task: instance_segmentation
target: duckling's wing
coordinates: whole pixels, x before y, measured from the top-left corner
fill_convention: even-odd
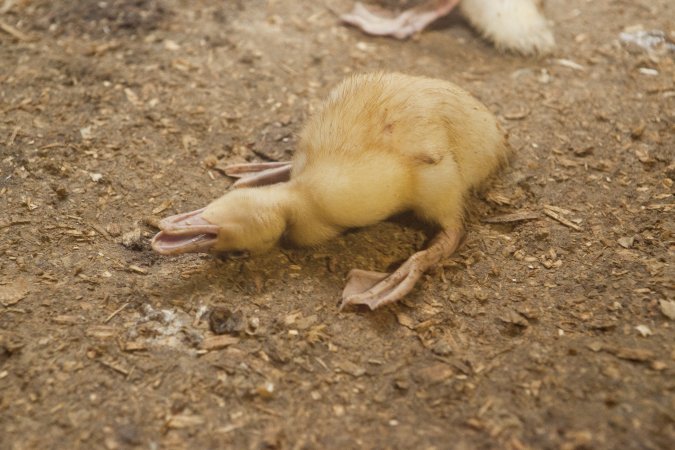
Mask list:
[[[439,18],[448,14],[457,4],[460,0],[429,0],[418,6],[404,11],[396,17],[385,17],[371,11],[358,1],[354,6],[352,11],[340,17],[342,21],[354,26],[371,35],[389,35],[401,39],[405,39],[422,30],[432,22]]]

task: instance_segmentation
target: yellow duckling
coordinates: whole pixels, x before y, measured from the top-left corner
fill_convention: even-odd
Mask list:
[[[412,210],[423,220],[439,225],[441,230],[428,248],[414,254],[391,275],[354,269],[350,272],[340,308],[353,304],[364,304],[373,309],[398,300],[408,293],[426,270],[455,251],[463,234],[463,213],[467,194],[487,179],[507,157],[508,146],[495,118],[484,105],[462,89],[447,81],[399,74],[364,74],[346,79],[333,90],[320,110],[310,118],[301,133],[297,150],[291,163],[259,163],[230,166],[228,174],[240,178],[233,189],[203,209],[166,218],[159,223],[161,231],[153,239],[152,248],[163,255],[190,252],[264,252],[277,244],[282,238],[300,246],[313,246],[336,236],[346,229],[373,225],[403,211]]]

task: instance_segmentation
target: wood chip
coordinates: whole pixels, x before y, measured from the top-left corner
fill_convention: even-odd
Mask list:
[[[653,335],[653,333],[650,328],[645,325],[639,325],[634,328],[640,333],[641,336],[646,337]]]
[[[527,106],[522,105],[517,108],[505,111],[503,115],[505,119],[510,120],[521,120],[530,115],[531,111]]]
[[[633,245],[634,241],[634,237],[622,237],[617,240],[618,244],[622,247],[628,249],[630,249]]]
[[[129,302],[128,302],[124,304],[117,309],[106,318],[103,323],[108,323],[113,318],[120,312],[129,305]]]
[[[16,126],[13,130],[11,134],[6,143],[8,146],[12,146],[13,145],[18,134],[20,130],[20,126]],[[6,112],[9,110],[5,109],[4,112]]]
[[[6,285],[0,287],[0,304],[6,307],[14,305],[25,298],[30,291],[30,288],[28,282],[25,278],[19,278]]]
[[[160,218],[155,216],[147,216],[143,218],[143,223],[148,226],[155,229],[159,229],[159,226]]]
[[[139,351],[148,349],[148,345],[144,342],[138,341],[125,341],[127,342],[120,343],[120,348],[124,351],[131,352],[135,351]]]
[[[145,275],[146,273],[147,275],[148,271],[136,265],[129,265],[128,267],[129,271],[136,273]]]
[[[3,4],[0,8],[0,14],[4,14],[10,11],[16,3],[16,0],[4,0]]]
[[[667,317],[672,320],[675,320],[675,301],[671,300],[660,300],[659,304],[661,312]]]
[[[218,335],[216,336],[210,336],[204,339],[201,344],[200,348],[208,351],[221,349],[238,343],[241,340],[237,337],[226,335]]]
[[[100,339],[108,339],[114,337],[118,334],[118,329],[115,327],[103,325],[97,325],[88,328],[85,332],[86,336],[95,338]]]
[[[59,315],[52,318],[53,322],[60,325],[73,325],[81,323],[85,320],[80,316],[70,315]]]
[[[567,158],[559,157],[557,158],[556,158],[558,165],[559,165],[565,168],[574,168],[579,166],[581,164],[577,161],[573,160]]]
[[[437,363],[416,371],[413,376],[418,382],[426,384],[436,384],[444,381],[452,376],[454,372],[452,368],[448,364],[442,363]]]
[[[180,429],[193,427],[202,425],[205,421],[203,417],[196,415],[185,413],[171,416],[168,420],[166,424],[167,428],[172,429]]]
[[[529,322],[520,314],[513,310],[509,309],[502,315],[498,318],[503,322],[513,324],[518,326],[525,327],[529,326]]]
[[[540,215],[538,213],[530,211],[520,211],[518,212],[494,216],[482,219],[482,222],[487,223],[507,223],[524,221],[540,219]]]
[[[275,387],[274,383],[270,381],[267,381],[260,385],[255,388],[255,393],[262,398],[268,400],[274,397]]]
[[[500,192],[489,191],[486,195],[486,200],[497,205],[503,206],[512,205],[512,200],[508,197]]]
[[[603,346],[603,350],[621,359],[638,362],[642,362],[649,361],[655,359],[655,354],[651,351],[646,349],[636,348],[623,347]]]
[[[561,214],[566,215],[572,214],[572,211],[564,208],[553,205],[546,204],[545,203],[544,208]]]
[[[544,208],[543,213],[549,217],[559,222],[564,225],[577,231],[582,231],[582,228],[550,209]]]
[[[90,226],[97,232],[103,236],[106,240],[110,240],[110,235],[104,228],[97,224],[93,223],[91,223]]]
[[[296,324],[296,328],[299,330],[305,330],[309,328],[315,324],[318,320],[318,316],[314,315],[310,315],[310,316],[299,318]]]
[[[415,328],[416,322],[414,319],[404,312],[398,311],[395,314],[398,322],[399,324],[408,328],[412,330],[413,329]]]
[[[567,59],[561,59],[554,59],[553,61],[558,65],[579,71],[586,71],[585,67],[571,60]]]
[[[102,358],[97,361],[104,366],[113,370],[123,375],[128,376],[134,368],[129,368],[127,365],[120,361],[109,358]]]
[[[0,352],[6,352],[13,353],[22,348],[25,344],[19,336],[15,334],[11,334],[7,332],[0,330]]]
[[[635,149],[635,154],[639,161],[644,164],[649,165],[653,165],[656,161],[656,160],[650,156],[649,147],[645,146],[641,146]]]
[[[166,200],[165,200],[159,205],[152,210],[152,214],[158,214],[164,211],[170,207],[171,207],[172,203],[172,201],[168,199]]]
[[[336,368],[343,372],[351,375],[355,377],[359,377],[365,374],[366,372],[365,368],[354,363],[348,360],[340,360],[335,362]]]
[[[18,40],[25,42],[30,42],[35,40],[35,39],[3,21],[0,21],[0,29],[10,35],[14,37]]]
[[[126,97],[128,101],[132,104],[137,107],[142,106],[142,103],[135,92],[129,88],[125,88],[124,91]]]
[[[574,148],[573,151],[574,155],[580,157],[589,155],[593,153],[594,147],[592,146],[584,146],[586,147]]]
[[[603,344],[600,342],[599,342],[595,341],[597,342],[592,342],[587,345],[588,348],[592,351],[597,353],[603,349]]]
[[[6,228],[17,225],[29,224],[32,222],[29,220],[14,220],[16,221],[0,222],[0,229]]]

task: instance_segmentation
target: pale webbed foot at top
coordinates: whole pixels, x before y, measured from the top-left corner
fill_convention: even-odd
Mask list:
[[[415,253],[392,274],[355,269],[350,272],[342,296],[342,301],[339,308],[340,310],[349,305],[363,304],[368,306],[371,310],[398,301],[411,291],[423,273],[443,259],[452,255],[458,246],[463,232],[454,230],[447,230],[440,233],[428,249]]]
[[[371,35],[389,35],[399,39],[405,39],[421,31],[432,22],[439,18],[448,14],[457,4],[460,0],[431,0],[419,6],[404,11],[395,17],[385,17],[371,11],[358,1],[350,12],[340,17],[342,21],[354,26]]]
[[[468,20],[477,29],[488,39],[494,42],[498,49],[512,51],[526,55],[549,54],[555,48],[555,40],[550,26],[547,19],[543,14],[536,0],[504,0],[500,1],[484,0],[463,0],[461,5],[463,13]]]
[[[249,163],[230,165],[225,168],[225,175],[235,178],[240,178],[232,186],[233,188],[252,187],[267,185],[288,181],[290,177],[292,166],[291,162],[269,162],[267,163]]]

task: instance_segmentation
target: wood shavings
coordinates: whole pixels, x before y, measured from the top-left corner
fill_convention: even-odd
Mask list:
[[[407,328],[412,330],[415,328],[416,322],[412,317],[405,313],[400,311],[396,311],[395,313],[398,323],[403,326]]]
[[[171,199],[166,199],[168,200],[165,200],[159,205],[152,210],[152,214],[157,214],[161,213],[171,207],[172,203]]]
[[[4,0],[3,4],[0,7],[0,14],[4,14],[10,11],[16,3],[17,0]]]
[[[555,59],[554,62],[558,65],[579,71],[584,71],[586,70],[584,66],[573,61],[568,59]]]
[[[636,362],[644,362],[652,360],[655,358],[654,352],[650,350],[641,348],[623,347],[599,343],[594,343],[588,346],[592,351],[597,352],[602,350],[615,356],[618,358]]]
[[[521,211],[513,213],[498,215],[482,219],[482,222],[495,224],[502,223],[508,223],[526,221],[532,220],[536,220],[541,218],[539,214],[535,212],[531,211]]]
[[[109,326],[103,325],[97,325],[88,328],[85,332],[86,337],[91,337],[99,339],[109,339],[114,337],[118,335],[119,331],[116,327]]]
[[[84,322],[84,318],[82,316],[74,315],[70,315],[62,314],[52,318],[52,322],[59,325],[76,325]]]
[[[201,416],[193,414],[187,413],[183,413],[170,416],[166,423],[166,427],[170,429],[182,429],[196,427],[203,425],[205,423],[205,419]]]
[[[632,237],[623,237],[618,239],[617,241],[620,246],[624,248],[629,249],[633,246],[634,241],[634,237],[630,236]]]
[[[335,361],[335,367],[340,371],[351,375],[354,377],[360,377],[366,373],[365,368],[350,361],[345,359]]]
[[[26,278],[19,278],[8,284],[0,286],[0,304],[6,307],[13,306],[26,297],[30,291],[30,287]]]
[[[671,300],[660,300],[659,303],[660,309],[663,315],[667,317],[672,320],[675,320],[675,301]]]
[[[105,324],[109,322],[118,314],[129,305],[129,301],[118,308],[106,318],[103,322]]]
[[[639,325],[634,328],[640,333],[641,337],[647,337],[653,335],[653,333],[650,328],[645,325]]]
[[[148,270],[140,267],[136,265],[133,264],[128,266],[128,270],[134,273],[144,275],[148,274]]]
[[[23,225],[32,223],[32,221],[30,220],[13,220],[15,221],[0,222],[0,229],[7,228],[18,225]]]
[[[237,337],[228,335],[218,335],[214,336],[210,336],[204,339],[200,345],[201,349],[209,351],[222,349],[229,346],[236,344],[241,340]]]
[[[515,311],[510,309],[503,314],[498,318],[503,322],[515,325],[522,327],[528,327],[529,323],[527,319]]]
[[[35,40],[34,38],[28,35],[3,21],[0,20],[0,29],[20,41],[27,42],[31,42]]]
[[[564,225],[577,231],[582,231],[582,228],[569,220],[563,217],[552,209],[554,207],[548,206],[544,206],[543,213],[549,217],[559,222]]]
[[[450,378],[454,373],[453,368],[444,363],[439,362],[415,371],[413,377],[421,383],[426,384],[438,384]]]
[[[504,112],[503,117],[508,120],[521,120],[525,118],[530,115],[531,111],[527,106],[522,105],[517,108],[509,110]]]

